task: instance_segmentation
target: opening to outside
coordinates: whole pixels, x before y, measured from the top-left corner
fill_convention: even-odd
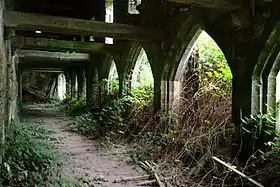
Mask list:
[[[141,4],[141,0],[129,0],[128,9],[128,13],[131,14],[139,14],[139,11],[137,10],[137,6]]]
[[[137,60],[133,71],[131,84],[132,88],[132,95],[142,104],[149,102],[152,98],[154,94],[154,80],[153,75],[149,61],[147,55],[144,50],[145,49],[142,49],[139,56]]]
[[[105,22],[109,23],[113,23],[114,19],[114,11],[113,4],[113,0],[106,0],[106,11],[105,18]],[[105,37],[105,43],[108,44],[113,44],[113,38]]]
[[[108,85],[109,89],[108,89],[111,94],[117,94],[119,90],[119,78],[115,62],[113,60],[111,66],[109,73],[108,80]]]

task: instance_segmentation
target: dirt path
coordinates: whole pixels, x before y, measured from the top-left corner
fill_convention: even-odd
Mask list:
[[[123,177],[136,176],[145,174],[142,169],[128,162],[129,156],[125,154],[126,150],[123,146],[114,146],[107,148],[102,147],[99,142],[89,140],[77,134],[68,132],[64,130],[69,120],[67,117],[56,114],[56,112],[46,109],[46,105],[38,105],[34,106],[30,105],[26,106],[26,110],[25,114],[31,121],[42,124],[46,129],[56,132],[52,135],[55,137],[57,146],[60,151],[68,155],[70,162],[69,168],[77,174],[78,180],[83,182],[85,186],[104,187],[133,187],[137,185],[134,183],[113,183],[114,180]]]

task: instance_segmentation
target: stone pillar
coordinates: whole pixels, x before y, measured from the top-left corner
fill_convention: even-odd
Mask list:
[[[66,83],[65,78],[63,73],[59,73],[58,75],[57,82],[57,90],[58,98],[59,100],[63,100],[65,96],[66,92]]]
[[[68,99],[72,98],[71,97],[71,79],[70,72],[69,71],[65,71],[64,73],[65,77],[66,89],[66,94],[65,98]]]
[[[16,67],[18,63],[19,59],[17,54],[15,52],[13,55],[9,55],[7,74],[8,72],[7,96],[7,108],[8,124],[17,117],[18,90],[18,86],[17,77]]]
[[[277,73],[276,82],[276,102],[277,106],[276,111],[276,129],[279,133],[280,131],[280,72]]]
[[[262,97],[261,92],[262,86],[260,81],[260,77],[258,76],[253,76],[252,81],[252,102],[251,111],[252,115],[254,115],[259,114],[262,110],[261,104],[262,102],[261,103]]]
[[[1,142],[0,151],[0,162],[2,162],[2,155],[4,154],[5,134],[5,130],[6,112],[6,103],[7,99],[6,96],[7,76],[7,63],[6,50],[4,40],[4,33],[3,16],[4,4],[4,0],[0,0],[0,138],[1,136],[0,144]]]
[[[80,68],[78,72],[78,77],[77,75],[78,83],[78,99],[84,98],[86,94],[85,92],[86,88],[86,81],[85,72],[84,68]]]
[[[76,99],[77,97],[77,72],[72,70],[70,71],[71,81],[71,99]]]
[[[119,96],[121,97],[125,95],[130,93],[131,91],[131,81],[130,76],[131,78],[131,73],[121,72],[120,71],[119,78]]]
[[[91,62],[89,62],[86,69],[86,100],[88,105],[92,105],[93,103],[93,72],[94,68],[93,67],[93,63]]]

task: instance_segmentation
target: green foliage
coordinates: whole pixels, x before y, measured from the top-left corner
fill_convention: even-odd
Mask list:
[[[154,92],[153,87],[152,85],[147,85],[149,86],[139,86],[132,90],[132,96],[135,101],[139,104],[139,108],[140,107],[147,103],[151,101],[152,97],[154,96]]]
[[[111,132],[115,132],[122,133],[127,127],[125,123],[124,122],[125,117],[129,114],[132,109],[131,97],[124,97],[122,98],[116,99],[108,102],[102,109],[97,111],[93,111],[92,113],[86,113],[79,116],[76,116],[71,124],[70,124],[68,129],[71,131],[77,132],[87,136],[95,137],[96,136],[105,136],[109,133]]]
[[[111,95],[117,95],[119,91],[119,83],[118,79],[103,79],[100,84],[102,88],[103,87],[107,87],[110,92]]]
[[[142,86],[146,86],[148,87],[153,86],[153,75],[149,61],[147,56],[145,52],[144,54],[140,65],[138,72],[134,72],[137,74],[137,80],[136,87]]]
[[[256,151],[261,150],[261,151],[265,151],[269,150],[270,146],[270,145],[273,141],[276,136],[277,138],[277,133],[275,129],[276,121],[276,119],[272,116],[268,114],[258,114],[256,115],[252,115],[248,118],[243,119],[240,128],[240,134],[242,137],[244,143],[243,144],[243,149],[245,149],[248,155],[252,154]]]
[[[140,70],[134,70],[135,72],[133,73],[137,75],[136,80],[137,81],[134,88],[133,88],[131,92],[133,99],[138,105],[140,108],[145,104],[151,101],[152,98],[154,94],[153,83],[154,83],[153,76],[148,58],[145,52],[144,52],[141,63],[139,69]]]
[[[87,107],[86,98],[81,98],[83,99],[77,99],[67,100],[67,99],[54,105],[54,109],[58,110],[59,111],[66,112],[73,116],[78,115],[87,111]]]
[[[198,39],[196,44],[195,49],[198,53],[200,64],[199,71],[200,69],[200,82],[201,86],[207,85],[211,85],[214,95],[220,95],[220,94],[224,95],[230,93],[231,89],[231,84],[232,76],[231,71],[228,65],[224,55],[220,48],[219,47],[211,37],[205,32],[203,32]]]
[[[15,122],[6,128],[6,134],[5,151],[4,156],[2,162],[0,166],[0,184],[4,185],[15,186],[13,185],[22,186],[50,186],[54,184],[65,184],[61,179],[59,167],[62,165],[63,159],[62,155],[58,153],[53,145],[50,141],[48,134],[50,133],[37,124],[31,124],[28,122]]]

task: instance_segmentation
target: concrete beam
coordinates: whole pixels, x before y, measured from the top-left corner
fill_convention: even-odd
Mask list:
[[[102,43],[92,42],[84,42],[72,41],[60,40],[44,38],[39,38],[29,37],[17,36],[12,38],[12,47],[18,49],[26,49],[37,50],[56,51],[65,52],[67,51],[74,52],[72,51],[85,53],[98,52],[104,52],[105,46],[106,45]]]
[[[20,61],[19,65],[18,63],[19,68],[23,70],[28,69],[41,69],[39,70],[48,69],[59,69],[76,68],[81,68],[85,66],[84,63],[72,63],[62,62],[60,63],[47,61],[43,62],[33,61]]]
[[[145,41],[158,40],[162,40],[166,37],[162,29],[151,28],[147,28],[139,26],[111,23],[107,23],[98,21],[94,21],[78,19],[45,15],[36,14],[19,12],[11,11],[4,11],[4,26],[13,28],[16,30],[28,30],[34,31],[39,30],[43,32],[57,33],[61,34],[78,35],[82,35],[100,37],[110,37],[119,39],[138,40]]]
[[[43,69],[37,68],[36,69],[32,68],[26,68],[24,69],[23,70],[23,71],[28,72],[38,72],[43,73],[41,72],[52,73],[60,73],[64,72],[63,69],[59,68],[47,68]]]
[[[176,3],[184,4],[195,5],[207,8],[221,9],[228,10],[232,10],[240,8],[242,6],[239,4],[234,4],[231,2],[227,0],[167,0],[167,2]]]
[[[63,61],[74,62],[72,61],[79,62],[84,62],[89,61],[90,56],[88,55],[90,54],[82,53],[72,53],[54,52],[47,51],[31,50],[17,50],[17,53],[21,61],[22,60],[26,60],[49,61],[57,61],[55,62]]]

